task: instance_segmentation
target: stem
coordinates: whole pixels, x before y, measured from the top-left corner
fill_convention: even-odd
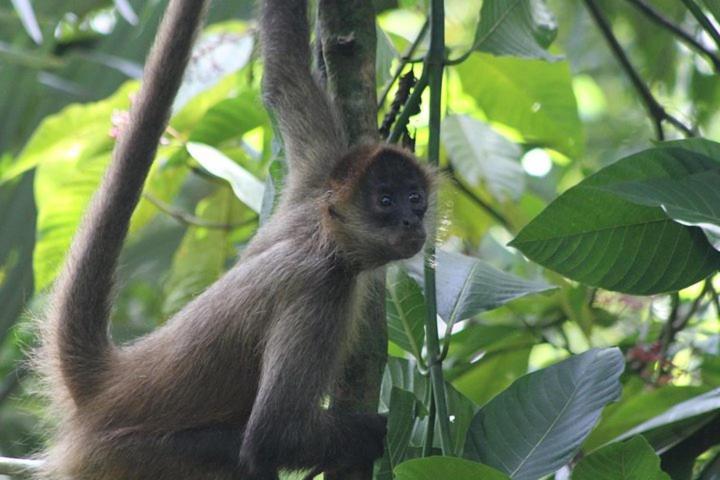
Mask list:
[[[694,130],[684,124],[679,120],[665,111],[664,107],[657,101],[632,64],[614,35],[612,31],[611,26],[594,0],[584,0],[586,7],[609,45],[614,55],[626,73],[634,87],[638,92],[645,107],[655,127],[657,140],[664,140],[665,137],[662,125],[663,121],[666,121],[681,131],[687,136],[695,136]]]
[[[38,460],[20,459],[4,457],[0,457],[0,475],[30,476],[37,473],[43,462]]]
[[[256,221],[256,217],[248,221],[233,223],[227,223],[210,221],[194,215],[167,203],[163,201],[151,194],[144,192],[143,197],[164,213],[181,223],[190,226],[210,229],[231,230],[250,225]]]
[[[434,399],[431,393],[429,401],[429,409],[428,422],[426,426],[425,436],[423,442],[422,457],[429,457],[432,453],[432,449],[434,438],[434,429],[436,417],[436,408]],[[430,386],[427,387],[431,388]]]
[[[705,31],[711,36],[718,47],[720,47],[720,32],[716,29],[712,23],[705,15],[700,7],[692,0],[681,0],[686,7],[700,24]]]
[[[424,269],[425,291],[427,302],[426,330],[428,361],[440,433],[440,442],[443,455],[453,455],[445,387],[437,328],[437,313],[435,273],[435,242],[429,241],[425,250]],[[439,165],[440,143],[441,103],[444,63],[444,7],[443,0],[431,0],[431,22],[430,45],[423,73],[428,72],[428,83],[430,90],[428,159],[430,164],[436,167]],[[434,224],[429,238],[434,239],[435,229]]]
[[[678,26],[649,4],[642,0],[626,0],[632,5],[640,11],[649,19],[672,33],[694,50],[707,58],[712,64],[716,72],[720,72],[720,58],[713,52],[707,48],[698,41],[689,33]]]
[[[410,61],[412,56],[424,37],[429,27],[429,21],[426,20],[416,38],[400,59],[400,63],[396,69],[392,78],[384,88],[382,93],[378,101],[378,108],[382,107],[388,95],[390,90],[402,73],[405,67]]]

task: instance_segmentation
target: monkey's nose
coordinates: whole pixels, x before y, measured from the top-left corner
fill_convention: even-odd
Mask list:
[[[416,218],[411,218],[407,217],[402,219],[402,226],[406,229],[412,229],[417,228],[420,224],[419,220]]]

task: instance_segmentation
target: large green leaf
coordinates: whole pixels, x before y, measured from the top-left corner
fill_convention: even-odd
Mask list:
[[[712,14],[717,22],[720,22],[720,0],[703,0],[703,2],[708,9]]]
[[[584,458],[580,461],[573,471],[572,480],[670,480],[669,476],[661,470],[659,457],[655,453],[653,449],[641,435],[624,442],[607,446]]]
[[[481,409],[474,418],[468,433],[465,456],[482,462],[499,469],[517,480],[535,480],[555,471],[571,460],[584,439],[596,423],[604,406],[618,398],[620,393],[619,377],[624,368],[623,356],[618,349],[594,349],[520,378]]]
[[[686,172],[669,178],[651,178],[614,184],[607,187],[611,191],[623,198],[636,204],[662,208],[669,217],[683,225],[700,227],[710,242],[716,249],[720,250],[720,188],[720,162],[712,165],[693,158],[694,165]]]
[[[438,313],[446,322],[451,323],[469,318],[479,313],[496,308],[512,300],[527,295],[546,291],[556,287],[541,281],[529,281],[501,271],[478,259],[453,252],[437,250],[437,273],[436,278]],[[418,260],[410,264],[411,273],[420,283],[422,276],[422,261]]]
[[[539,38],[545,46],[549,44],[548,40],[554,38],[554,34],[557,28],[553,17],[542,0],[485,0],[482,5],[479,24],[476,31],[474,45],[475,49],[499,55],[510,55],[548,60],[558,59],[547,52],[539,42]]]
[[[517,199],[523,192],[525,184],[525,173],[519,162],[522,152],[518,146],[501,135],[495,132],[486,124],[463,115],[449,115],[442,124],[442,136],[445,147],[451,162],[458,173],[472,185],[477,186],[485,184],[494,197],[500,200]]]
[[[191,132],[189,140],[193,142],[202,143],[216,146],[226,140],[239,137],[246,132],[269,121],[267,114],[260,101],[257,91],[246,91],[236,97],[223,100],[209,108],[202,118]]]
[[[412,353],[419,361],[421,357],[421,352],[424,341],[424,326],[427,313],[424,294],[418,284],[409,276],[405,270],[398,266],[392,266],[387,270],[386,291],[386,310],[388,325],[388,336],[390,340],[408,352]]]
[[[584,137],[573,90],[569,65],[565,62],[548,63],[543,61],[510,57],[495,57],[489,54],[475,53],[457,67],[464,91],[473,97],[490,121],[504,124],[518,131],[527,142],[556,149],[571,157],[580,156],[584,143]]]
[[[449,457],[428,457],[424,458],[410,460],[399,465],[394,471],[396,480],[437,480],[441,479],[464,480],[509,480],[508,476],[488,466],[462,459]]]
[[[137,82],[128,82],[109,98],[93,103],[71,105],[53,115],[46,117],[30,139],[20,155],[11,166],[4,170],[1,181],[9,180],[43,163],[59,162],[70,164],[109,153],[113,149],[114,142],[110,134],[113,126],[111,120],[114,112],[128,109],[131,95],[138,87]]]
[[[628,182],[654,182],[685,178],[695,173],[714,171],[720,168],[720,163],[699,153],[674,146],[660,146],[627,157],[587,178],[560,196],[525,227],[511,243],[531,259],[568,277],[586,284],[629,293],[648,294],[677,290],[701,280],[720,267],[720,253],[713,248],[699,228],[683,226],[669,218],[662,208],[639,205],[626,199],[632,192],[616,193]]]

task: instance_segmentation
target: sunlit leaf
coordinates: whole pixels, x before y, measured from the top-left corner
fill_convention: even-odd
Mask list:
[[[624,358],[618,349],[594,349],[520,378],[507,389],[494,398],[476,414],[468,433],[465,456],[497,468],[516,480],[535,480],[556,471],[570,460],[580,447],[581,443],[596,423],[604,406],[618,398],[621,390],[619,377],[624,368]]]
[[[504,124],[518,131],[526,141],[555,149],[571,157],[581,154],[584,142],[582,126],[578,116],[577,105],[572,87],[570,70],[567,62],[548,63],[544,61],[511,57],[495,57],[489,54],[475,53],[457,67],[464,91],[473,97],[490,121]]]
[[[264,192],[264,187],[263,183],[239,165],[218,150],[208,145],[198,143],[188,142],[186,147],[191,156],[203,166],[208,172],[229,182],[237,198],[258,213],[261,211]]]
[[[464,115],[449,115],[442,124],[442,137],[447,152],[456,172],[474,186],[484,184],[498,200],[516,199],[522,194],[525,183],[525,173],[519,162],[522,152],[518,146],[501,135],[493,131],[488,125]]]

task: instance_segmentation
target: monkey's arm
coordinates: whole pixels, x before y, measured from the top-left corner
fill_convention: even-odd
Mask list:
[[[341,415],[321,408],[320,403],[338,369],[347,323],[347,297],[333,290],[333,283],[341,283],[331,278],[325,285],[305,286],[305,290],[311,289],[318,292],[304,297],[301,302],[290,305],[272,329],[265,348],[260,385],[246,429],[240,454],[241,463],[252,472],[260,473],[271,472],[279,468],[335,468],[352,465],[365,465],[381,455],[385,426],[384,419],[376,415]]]
[[[109,345],[107,326],[112,300],[112,283],[117,259],[127,232],[128,225],[154,157],[159,139],[165,128],[173,100],[179,87],[197,29],[201,22],[207,2],[198,0],[172,0],[169,4],[146,64],[141,90],[134,100],[127,129],[122,133],[113,153],[112,160],[99,189],[94,196],[80,229],[73,241],[64,269],[55,286],[49,318],[49,336],[45,341],[53,356],[61,360],[61,373],[73,397],[79,401],[87,396],[97,384],[97,375],[102,375],[105,358]]]
[[[288,186],[298,188],[303,192],[308,189],[320,187],[347,147],[346,136],[338,115],[328,97],[315,82],[311,70],[311,55],[306,0],[263,0],[260,21],[260,29],[263,46],[264,69],[263,86],[266,102],[275,113],[284,142],[290,169]]]

